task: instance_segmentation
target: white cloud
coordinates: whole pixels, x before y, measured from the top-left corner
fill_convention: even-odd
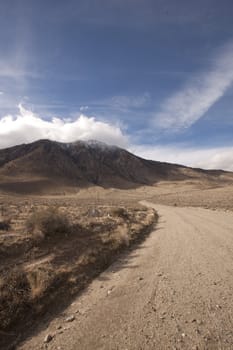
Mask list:
[[[9,115],[0,119],[0,148],[7,147],[22,143],[32,142],[39,139],[49,139],[64,142],[72,142],[78,140],[88,140],[93,139],[116,145],[123,147],[127,147],[128,143],[128,139],[122,132],[119,126],[96,120],[94,117],[89,117],[82,114],[79,117],[72,121],[55,118],[49,121],[43,119],[38,115],[19,104],[19,114],[15,116]]]
[[[155,115],[154,120],[156,125],[162,128],[176,131],[181,129],[189,127],[202,117],[214,103],[218,101],[223,96],[226,91],[233,83],[233,43],[231,42],[224,46],[219,54],[215,57],[211,63],[211,68],[206,72],[200,74],[194,78],[182,89],[164,101],[161,107],[161,111]]]
[[[89,108],[88,106],[81,106],[80,109],[81,112],[87,111]]]
[[[0,91],[0,95],[3,95],[5,93],[2,91]]]
[[[233,147],[224,147],[201,149],[197,149],[184,147],[180,147],[176,145],[172,145],[170,146],[137,146],[131,147],[131,151],[136,154],[144,158],[149,159],[165,162],[181,164],[188,166],[201,168],[206,169],[221,169],[233,171]]]

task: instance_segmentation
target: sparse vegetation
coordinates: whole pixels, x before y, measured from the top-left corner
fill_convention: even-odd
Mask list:
[[[58,301],[63,302],[83,288],[90,280],[113,262],[117,254],[132,243],[143,239],[145,233],[149,232],[157,219],[157,213],[152,209],[147,209],[141,206],[100,206],[93,205],[80,207],[75,203],[61,203],[59,208],[55,202],[52,206],[46,203],[24,204],[25,211],[15,205],[9,205],[9,212],[13,219],[12,231],[16,234],[6,239],[0,235],[1,251],[0,261],[1,265],[0,274],[0,327],[2,332],[10,332],[20,324],[26,324],[43,313]],[[37,244],[35,238],[42,234],[42,244]]]
[[[28,306],[30,299],[30,286],[25,273],[21,268],[15,267],[10,270],[8,269],[1,275],[0,286],[0,320],[1,328],[5,329],[14,321],[20,318],[22,314],[24,314]]]
[[[49,207],[39,211],[34,212],[28,219],[26,223],[26,227],[29,233],[34,234],[41,234],[45,237],[55,237],[59,235],[64,235],[69,233],[70,227],[68,219],[66,215],[58,210],[56,207]]]
[[[1,220],[0,223],[0,231],[9,231],[10,227],[11,229],[10,219],[4,219],[6,220]]]
[[[113,208],[112,211],[112,215],[117,216],[123,219],[128,219],[128,213],[126,209],[122,207],[115,207],[117,208]]]

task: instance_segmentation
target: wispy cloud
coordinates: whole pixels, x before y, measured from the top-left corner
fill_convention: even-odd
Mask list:
[[[86,140],[93,139],[105,142],[111,144],[115,144],[124,147],[128,146],[128,141],[127,136],[123,135],[120,126],[97,120],[93,117],[89,117],[82,114],[73,121],[58,118],[54,118],[51,120],[43,120],[40,116],[20,105],[19,106],[19,114],[15,116],[8,115],[1,119],[0,120],[0,148],[16,145],[17,144],[31,142],[40,139],[49,139],[64,142],[72,142],[78,140]]]
[[[150,96],[149,93],[145,92],[144,94],[137,96],[123,96],[125,95],[120,96],[116,96],[112,97],[109,101],[109,105],[114,108],[125,109],[137,108],[141,108],[145,106],[148,102],[150,100]]]
[[[87,111],[89,107],[87,106],[81,106],[80,109],[81,112]]]
[[[210,67],[208,71],[200,73],[194,77],[180,90],[163,102],[161,109],[154,117],[154,123],[163,129],[167,129],[177,131],[189,127],[205,115],[206,112],[223,96],[226,91],[233,83],[233,42],[230,42],[222,48],[222,49],[210,62]]]
[[[15,79],[24,78],[40,78],[41,76],[41,74],[39,74],[36,72],[31,71],[23,68],[23,67],[19,65],[14,62],[6,62],[6,60],[0,60],[0,77],[5,78]]]
[[[150,102],[150,94],[147,92],[145,92],[139,95],[117,95],[104,99],[96,101],[93,101],[93,102],[89,104],[94,108],[102,109],[106,111],[117,111],[122,112],[143,108]]]

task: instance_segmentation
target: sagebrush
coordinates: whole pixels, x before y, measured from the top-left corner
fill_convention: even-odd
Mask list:
[[[55,207],[48,207],[48,208],[33,213],[28,219],[26,223],[26,227],[28,232],[35,235],[38,231],[42,233],[45,237],[51,237],[63,234],[68,234],[70,231],[70,226],[69,221],[66,215],[60,211]]]

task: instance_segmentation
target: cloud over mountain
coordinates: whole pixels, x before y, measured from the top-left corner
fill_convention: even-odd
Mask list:
[[[233,171],[233,147],[211,147],[204,149],[187,147],[189,146],[182,147],[177,144],[169,145],[158,145],[132,144],[128,135],[123,132],[119,126],[106,122],[100,121],[93,117],[89,117],[83,114],[79,115],[75,120],[55,118],[48,120],[43,119],[37,114],[27,109],[19,104],[19,112],[16,116],[8,115],[0,120],[0,148],[9,147],[18,144],[27,143],[42,139],[48,139],[63,142],[71,142],[79,140],[96,140],[119,146],[125,148],[142,157],[149,159],[174,163],[183,164],[188,166],[199,167],[207,169],[223,169]]]
[[[19,106],[19,114],[15,116],[8,115],[1,119],[0,120],[0,148],[8,147],[17,144],[31,142],[40,139],[47,139],[65,142],[72,142],[78,140],[87,140],[94,139],[111,144],[115,144],[124,147],[128,145],[127,137],[124,135],[119,126],[97,120],[93,117],[89,117],[83,114],[82,114],[74,120],[68,121],[58,118],[54,118],[51,120],[42,119],[40,116],[20,105]]]

